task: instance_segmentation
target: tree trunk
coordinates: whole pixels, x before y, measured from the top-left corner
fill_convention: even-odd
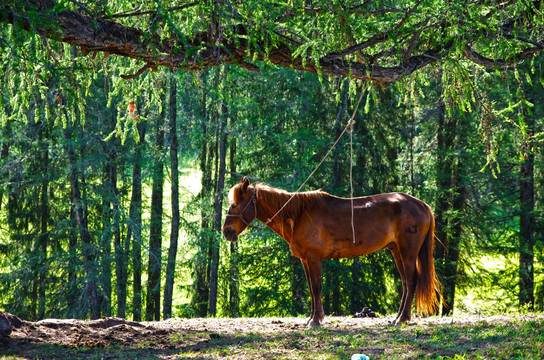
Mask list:
[[[449,206],[449,184],[451,177],[451,170],[446,156],[447,150],[451,145],[445,137],[445,104],[441,98],[438,105],[438,119],[437,142],[437,184],[438,189],[435,210],[434,212],[436,224],[436,228],[435,233],[440,241],[435,242],[435,248],[434,252],[436,271],[442,282],[444,275],[444,261],[446,249],[444,245],[447,241],[447,223],[446,216]],[[440,312],[439,308],[436,312]]]
[[[336,259],[331,261],[334,265],[325,267],[322,270],[329,269],[329,273],[324,275],[324,281],[328,281],[328,284],[324,284],[324,289],[331,289],[325,295],[325,308],[327,313],[338,315],[342,313],[340,306],[340,283],[338,280],[338,274],[334,273],[340,268],[340,261]],[[349,89],[349,81],[345,79],[337,108],[337,112],[334,125],[334,138],[338,139],[343,129],[342,123],[347,105],[347,97]],[[340,159],[341,149],[339,143],[333,150],[332,178],[330,187],[333,194],[338,194],[336,190],[342,187],[342,176],[340,166]]]
[[[179,203],[179,180],[178,157],[178,144],[176,124],[177,118],[177,110],[176,95],[177,97],[176,83],[177,79],[172,76],[170,84],[169,115],[170,150],[171,170],[171,192],[172,216],[170,242],[166,272],[166,280],[164,293],[163,316],[166,319],[172,317],[172,302],[174,281],[176,258],[178,245],[180,214]]]
[[[103,199],[102,200],[102,233],[100,241],[99,249],[103,252],[100,256],[101,280],[102,290],[100,294],[100,306],[102,310],[102,314],[109,318],[112,314],[111,309],[112,287],[112,261],[111,254],[112,226],[112,211],[111,206],[113,194],[111,193],[113,188],[112,169],[115,166],[109,158],[109,154],[106,154],[106,163],[104,169],[104,177],[103,182],[105,186],[102,192]]]
[[[142,240],[142,168],[141,164],[142,158],[142,148],[145,140],[146,122],[142,121],[136,126],[139,133],[140,143],[135,144],[135,148],[133,162],[132,185],[132,189],[129,214],[129,221],[127,233],[126,244],[130,243],[132,238],[131,254],[133,273],[133,288],[132,315],[134,321],[141,321],[142,317],[142,285],[141,281],[142,273],[142,256],[141,252]]]
[[[42,320],[45,316],[45,302],[46,294],[45,287],[47,276],[47,270],[48,266],[47,259],[47,245],[49,242],[48,228],[50,219],[50,213],[48,201],[49,183],[49,149],[47,141],[42,138],[40,141],[44,146],[41,150],[43,154],[41,166],[42,166],[42,179],[40,199],[40,230],[38,251],[40,252],[39,270],[38,277],[39,281],[38,290],[38,309],[37,318]],[[39,134],[41,138],[43,134],[47,139],[47,135],[42,132],[47,132],[47,126],[48,125],[43,125],[46,129]]]
[[[6,171],[6,178],[9,179],[6,187],[7,193],[7,225],[8,225],[10,241],[15,243],[18,241],[14,236],[17,230],[16,231],[17,207],[18,202],[19,186],[18,181],[15,176],[12,172]],[[2,154],[5,154],[5,159],[8,156],[10,147],[10,140],[14,135],[11,129],[11,123],[9,119],[4,130],[7,135],[3,142]]]
[[[164,183],[163,162],[162,155],[164,147],[164,106],[156,121],[156,135],[154,163],[152,172],[153,176],[150,225],[148,276],[146,306],[146,320],[160,320],[160,284],[161,262],[162,257],[161,250],[163,209],[162,205],[163,199],[163,187]],[[161,101],[164,105],[165,100],[163,95]]]
[[[240,307],[239,284],[239,277],[238,256],[239,258],[238,249],[238,242],[231,242],[230,245],[229,279],[229,317],[240,317]],[[236,168],[235,158],[236,150],[236,139],[232,137],[229,151],[230,153],[229,166],[231,173],[236,173]],[[234,179],[230,182],[234,184]],[[231,126],[232,128],[232,121]]]
[[[438,190],[434,212],[436,227],[435,233],[439,240],[435,244],[434,254],[436,270],[439,278],[443,280],[444,257],[447,250],[443,245],[446,240],[446,214],[448,210],[449,203],[448,196],[449,181],[450,179],[449,175],[450,173],[446,157],[446,146],[444,136],[445,105],[441,98],[438,105],[438,128],[436,137],[437,141],[437,162],[436,169]],[[436,311],[440,312],[440,308]]]
[[[224,193],[224,188],[226,164],[227,127],[227,114],[226,105],[222,101],[218,133],[219,141],[219,152],[218,156],[219,164],[217,170],[217,180],[214,204],[214,227],[215,231],[214,235],[211,239],[212,242],[211,247],[212,252],[210,268],[210,289],[208,305],[208,313],[212,316],[216,316],[217,295],[218,283],[219,256],[222,222],[222,208]],[[227,68],[221,67],[221,80],[224,89],[225,87]]]
[[[69,179],[71,188],[70,197],[70,226],[68,235],[69,239],[68,249],[69,253],[68,270],[68,276],[67,313],[68,317],[74,317],[78,318],[84,316],[81,311],[78,302],[72,300],[80,297],[80,291],[77,280],[78,276],[79,258],[77,251],[77,245],[79,229],[77,210],[77,203],[76,194],[79,194],[79,188],[77,172],[77,168],[75,164],[75,155],[70,126],[65,131],[65,149],[67,153],[70,166],[70,172]]]
[[[451,214],[448,220],[448,225],[449,231],[445,239],[448,248],[443,259],[442,279],[443,291],[442,295],[444,300],[442,312],[443,317],[452,315],[455,304],[455,297],[458,268],[458,264],[460,253],[460,247],[462,231],[462,224],[459,218],[459,215],[463,208],[466,202],[466,190],[462,182],[462,178],[455,171],[454,185],[454,194],[451,206]]]
[[[71,300],[79,297],[77,277],[78,258],[77,251],[77,230],[78,226],[75,205],[74,207],[75,201],[72,190],[70,197],[70,203],[72,204],[70,207],[70,227],[68,230],[68,238],[69,243],[68,246],[69,257],[68,264],[68,273],[67,316],[69,318],[78,317],[78,313],[77,302]]]
[[[104,221],[104,231],[105,237],[102,246],[106,251],[106,256],[103,260],[105,269],[103,277],[105,282],[106,298],[105,316],[111,316],[111,305],[112,287],[111,283],[112,275],[111,265],[112,261],[111,250],[111,238],[113,237],[116,283],[117,307],[116,316],[124,318],[126,314],[127,259],[126,261],[125,247],[122,243],[121,239],[120,222],[120,207],[119,192],[117,187],[118,177],[118,168],[120,159],[117,155],[119,152],[117,140],[112,140],[109,142],[102,143],[106,157],[106,172],[104,208],[106,215]],[[116,121],[111,117],[110,126],[110,130],[113,130]]]
[[[208,252],[209,246],[209,230],[210,226],[209,215],[209,198],[211,191],[212,178],[211,153],[208,157],[208,152],[211,147],[209,143],[209,129],[207,125],[208,112],[206,91],[203,91],[200,106],[201,127],[202,133],[201,137],[202,141],[200,155],[200,169],[202,173],[201,183],[202,187],[199,195],[201,211],[201,228],[200,235],[197,241],[198,250],[194,258],[193,267],[194,271],[193,296],[191,303],[197,315],[204,318],[207,314],[207,309],[209,294],[209,279],[207,275],[209,260]],[[208,74],[203,74],[201,82],[202,88],[206,89],[206,80]]]
[[[87,214],[87,210],[86,205],[81,193],[80,184],[80,174],[78,170],[72,136],[72,126],[69,124],[65,131],[66,145],[66,150],[70,166],[71,201],[78,227],[79,236],[82,243],[82,253],[84,268],[86,275],[86,292],[87,300],[90,310],[91,319],[98,319],[100,316],[100,309],[98,299],[97,279],[96,268],[94,261],[95,254],[88,227]]]
[[[36,169],[37,173],[35,176],[41,176],[40,183],[40,190],[38,200],[39,205],[36,210],[36,214],[35,218],[39,223],[34,225],[40,230],[34,238],[30,252],[32,259],[30,263],[33,275],[32,282],[32,288],[30,296],[30,305],[29,312],[32,319],[43,319],[45,315],[45,289],[48,265],[47,260],[48,228],[50,214],[48,202],[49,174],[49,149],[47,141],[47,125],[36,116],[34,124],[29,124],[33,130],[38,131],[38,152],[42,156],[37,158],[38,164]]]
[[[455,303],[455,295],[460,249],[460,241],[462,233],[462,226],[459,219],[459,215],[466,202],[466,192],[464,181],[463,155],[465,151],[461,148],[456,148],[463,138],[466,131],[464,123],[458,117],[447,120],[445,114],[445,104],[440,100],[438,112],[437,152],[437,171],[438,195],[435,211],[436,227],[436,235],[441,241],[435,242],[435,262],[437,273],[442,284],[442,294],[444,300],[442,306],[442,315],[447,316],[452,314]]]
[[[117,186],[117,176],[118,158],[114,157],[113,162],[111,165],[111,190],[113,209],[113,228],[114,250],[116,281],[117,308],[116,315],[121,318],[125,318],[126,314],[127,273],[128,271],[127,266],[126,241],[124,244],[121,240],[120,219],[120,205],[119,194]]]
[[[9,140],[11,137],[11,121],[7,119],[5,126],[1,131],[2,139],[0,153],[0,169],[3,168],[3,161],[7,159],[9,152]],[[2,186],[0,186],[0,210],[2,209],[3,199],[4,190]],[[3,170],[0,174],[0,177],[4,178],[8,178],[7,173],[6,175]]]
[[[519,251],[519,304],[533,310],[535,301],[534,294],[534,253],[536,224],[534,212],[535,208],[534,168],[534,154],[528,151],[521,165],[520,190]],[[532,132],[534,128],[534,117],[528,114],[525,119],[528,128],[527,131]]]

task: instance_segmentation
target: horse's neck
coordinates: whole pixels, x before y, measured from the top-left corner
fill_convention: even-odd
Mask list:
[[[278,217],[284,209],[281,208],[291,199],[292,194],[288,193],[280,193],[280,192],[272,194],[270,190],[266,189],[260,189],[257,198],[258,209],[257,214],[257,219],[265,224],[271,222],[268,220],[280,220],[283,216]],[[274,199],[272,202],[272,197]]]
[[[293,194],[287,193],[274,193],[273,195],[274,199],[273,203],[270,199],[271,195],[267,189],[261,189],[260,191],[263,196],[258,197],[257,206],[257,219],[269,227],[275,232],[288,241],[289,234],[286,230],[291,227],[293,219],[285,219],[285,208],[281,209],[291,198]]]

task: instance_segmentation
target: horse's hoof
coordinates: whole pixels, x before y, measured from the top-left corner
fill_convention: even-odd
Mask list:
[[[319,321],[314,319],[309,322],[308,321],[307,328],[313,328],[320,327],[321,325]]]
[[[406,318],[400,318],[402,319],[397,319],[393,324],[393,326],[399,326],[401,325],[406,324],[411,320]]]

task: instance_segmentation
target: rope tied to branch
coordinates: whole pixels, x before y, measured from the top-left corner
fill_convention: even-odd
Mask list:
[[[287,205],[291,201],[295,195],[299,193],[304,186],[315,173],[324,162],[338,143],[345,133],[350,129],[350,146],[351,150],[350,157],[350,174],[351,194],[352,216],[352,222],[353,240],[355,244],[354,216],[353,205],[353,191],[352,172],[353,156],[352,143],[352,139],[353,127],[355,123],[354,119],[364,94],[364,90],[361,90],[361,94],[352,115],[348,121],[342,132],[327,152],[319,163],[310,174],[306,179],[299,187],[295,192],[293,192],[289,198],[279,210],[271,217],[267,219],[265,225],[268,225]]]

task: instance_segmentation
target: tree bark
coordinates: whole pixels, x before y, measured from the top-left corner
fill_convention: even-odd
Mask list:
[[[68,125],[65,131],[66,147],[70,168],[71,202],[77,223],[78,227],[79,236],[82,243],[82,253],[84,268],[86,275],[86,288],[85,288],[91,319],[98,319],[100,316],[100,310],[98,298],[97,275],[94,261],[95,253],[88,227],[87,212],[86,204],[82,196],[80,186],[80,177],[82,177],[79,171],[75,153],[72,125]]]
[[[535,207],[534,166],[534,154],[528,151],[521,165],[520,184],[520,190],[519,249],[519,302],[520,306],[528,307],[530,310],[534,309],[535,298],[534,295],[534,253],[536,226],[536,222],[534,213]],[[534,116],[528,115],[524,118],[528,127],[527,131],[532,132],[534,128]]]
[[[437,148],[437,170],[438,196],[435,210],[436,228],[436,235],[441,241],[435,242],[435,262],[437,273],[442,284],[443,303],[441,311],[443,316],[448,316],[452,314],[455,304],[455,295],[460,249],[460,241],[462,233],[462,226],[459,220],[459,215],[466,203],[466,189],[464,183],[464,176],[463,159],[464,149],[456,148],[463,138],[465,131],[465,125],[458,120],[446,118],[445,105],[440,99],[438,111]]]
[[[101,270],[101,289],[99,301],[103,316],[109,317],[112,316],[111,302],[112,296],[112,260],[111,255],[112,233],[112,217],[113,213],[111,208],[112,196],[111,192],[112,188],[112,167],[115,166],[109,158],[104,167],[103,181],[104,187],[102,191],[102,233],[100,241],[99,250],[101,250],[99,267]]]
[[[217,170],[217,180],[214,204],[214,235],[211,239],[211,248],[212,252],[210,268],[210,289],[208,305],[208,313],[212,316],[216,316],[217,304],[218,276],[219,262],[219,256],[222,222],[222,208],[224,193],[224,188],[226,165],[227,131],[228,116],[225,103],[221,99],[221,109],[218,132],[219,142],[219,151],[218,158],[219,162]],[[225,86],[227,74],[227,68],[221,67],[221,81]]]
[[[162,256],[161,252],[163,205],[163,192],[164,178],[162,154],[164,149],[164,106],[157,119],[155,133],[155,150],[153,170],[153,176],[151,208],[149,248],[148,275],[146,306],[146,321],[160,320],[160,286],[161,264]],[[165,103],[164,95],[160,102]]]
[[[3,141],[2,139],[0,154],[0,165],[3,165],[3,161],[8,158],[9,150],[9,146],[10,146],[9,142],[11,130],[11,121],[7,119],[5,127],[1,131]],[[3,187],[0,187],[0,210],[2,209],[3,203],[3,199],[4,191]],[[4,174],[4,170],[0,175],[4,178],[8,178],[7,174]]]
[[[77,269],[78,265],[77,252],[77,231],[78,227],[76,211],[74,204],[75,204],[75,200],[73,196],[73,191],[71,191],[70,198],[70,227],[68,230],[68,250],[69,254],[68,267],[68,273],[67,316],[68,318],[78,317],[77,303],[71,300],[80,296],[79,295],[77,277]],[[70,175],[70,180],[72,181],[72,177]],[[73,188],[73,184],[70,184]]]
[[[442,312],[442,316],[450,316],[453,312],[455,304],[455,297],[458,268],[462,230],[462,224],[459,218],[459,214],[462,210],[466,202],[466,189],[462,183],[463,181],[459,173],[455,172],[453,181],[454,191],[453,201],[451,206],[452,214],[449,220],[449,225],[450,231],[446,239],[448,249],[445,255],[442,275],[443,295],[444,300]]]
[[[342,313],[340,306],[340,284],[338,280],[337,274],[333,273],[324,274],[324,280],[328,282],[328,286],[324,286],[324,289],[329,288],[330,292],[325,294],[325,302],[324,306],[327,313],[338,315]],[[333,129],[334,129],[334,138],[338,139],[343,129],[342,122],[347,106],[347,98],[349,87],[349,81],[344,79],[342,91],[340,97],[340,101],[337,106],[337,112]],[[332,177],[330,186],[332,194],[336,193],[336,190],[342,186],[342,179],[340,165],[341,146],[338,144],[333,151]],[[333,266],[323,268],[328,270],[334,272],[339,268],[340,264],[339,260],[331,260]]]
[[[79,262],[77,251],[78,232],[79,228],[76,203],[80,200],[75,198],[79,193],[79,189],[77,170],[75,163],[75,152],[73,148],[72,130],[69,126],[65,131],[65,151],[67,152],[70,166],[70,171],[69,180],[71,189],[70,194],[70,225],[68,237],[69,237],[69,243],[68,282],[69,280],[67,301],[68,317],[81,317],[81,312],[78,308],[78,303],[70,300],[81,297],[77,279]]]
[[[172,210],[171,231],[166,273],[166,278],[164,296],[163,316],[166,320],[172,316],[172,302],[175,270],[176,258],[178,246],[180,216],[179,199],[179,180],[178,157],[178,144],[176,124],[177,120],[177,110],[176,95],[177,97],[176,83],[177,79],[172,77],[170,83],[169,116],[170,155],[171,169],[171,196]]]
[[[116,317],[125,318],[126,314],[127,281],[128,266],[127,262],[126,243],[121,241],[120,218],[121,212],[120,207],[119,192],[117,186],[117,176],[118,160],[114,160],[110,169],[111,173],[111,191],[113,208],[113,229],[114,249],[116,284],[117,306]]]
[[[43,169],[42,176],[43,176],[41,189],[40,202],[40,244],[39,248],[41,253],[41,257],[42,261],[40,265],[40,270],[39,274],[40,282],[38,289],[38,295],[39,299],[38,306],[38,318],[42,320],[45,316],[45,308],[46,294],[45,287],[47,276],[47,271],[48,267],[47,262],[47,245],[49,242],[49,230],[48,230],[50,219],[49,199],[48,195],[49,191],[49,150],[47,141],[44,141],[42,164]]]
[[[209,117],[206,91],[203,91],[200,100],[200,117],[202,133],[201,139],[200,164],[200,169],[202,173],[201,183],[202,187],[199,195],[201,211],[201,226],[200,235],[197,241],[198,250],[193,261],[194,274],[193,293],[193,297],[191,303],[197,315],[204,318],[208,313],[209,285],[208,269],[210,260],[208,255],[210,240],[209,227],[210,229],[209,212],[210,205],[209,200],[212,189],[212,169],[211,164],[212,152],[208,150],[212,146],[210,143],[210,131],[207,122]],[[203,89],[206,89],[206,83],[208,74],[204,73],[202,77],[201,84]]]
[[[452,143],[446,132],[445,117],[445,104],[441,98],[438,104],[438,118],[437,141],[437,181],[438,189],[435,209],[436,235],[440,241],[435,243],[435,249],[434,253],[436,269],[438,275],[442,282],[444,280],[446,247],[444,246],[447,242],[447,212],[449,208],[450,200],[449,195],[451,176],[451,169],[450,160],[447,155],[448,148],[451,149]],[[442,313],[447,310],[443,307]]]
[[[103,298],[104,305],[102,307],[104,316],[112,316],[111,304],[112,300],[112,255],[111,246],[113,237],[115,267],[116,283],[117,307],[117,317],[125,318],[126,302],[126,262],[124,252],[124,247],[121,242],[119,196],[117,186],[117,170],[119,158],[117,156],[118,151],[115,142],[102,143],[106,161],[104,170],[105,172],[105,185],[103,203],[103,231],[101,248],[103,248],[105,254],[102,258]],[[113,128],[113,123],[109,123]]]
[[[444,246],[447,232],[447,226],[446,215],[449,204],[448,196],[451,173],[447,160],[446,153],[447,149],[452,145],[449,141],[446,144],[445,131],[445,104],[441,98],[438,103],[437,154],[437,181],[438,189],[435,210],[434,212],[436,224],[436,228],[435,233],[440,241],[435,243],[434,257],[435,257],[436,270],[440,278],[442,278],[443,267],[443,263],[446,250]]]
[[[239,258],[238,249],[238,242],[231,242],[230,245],[229,277],[229,317],[240,317],[240,311],[239,278],[240,276],[238,262]],[[231,173],[236,173],[236,163],[235,159],[236,151],[236,138],[232,138],[230,142],[229,153],[229,168]],[[235,120],[231,119],[231,129],[233,121]],[[234,179],[230,182],[234,184]]]
[[[129,215],[129,221],[127,233],[126,244],[130,243],[132,238],[131,252],[133,273],[133,286],[132,315],[134,321],[141,321],[142,317],[142,284],[141,280],[142,274],[142,255],[141,253],[142,239],[142,167],[141,163],[142,159],[142,148],[145,141],[146,126],[146,122],[142,121],[136,126],[139,133],[140,143],[135,144],[133,163],[132,184],[132,188]]]

